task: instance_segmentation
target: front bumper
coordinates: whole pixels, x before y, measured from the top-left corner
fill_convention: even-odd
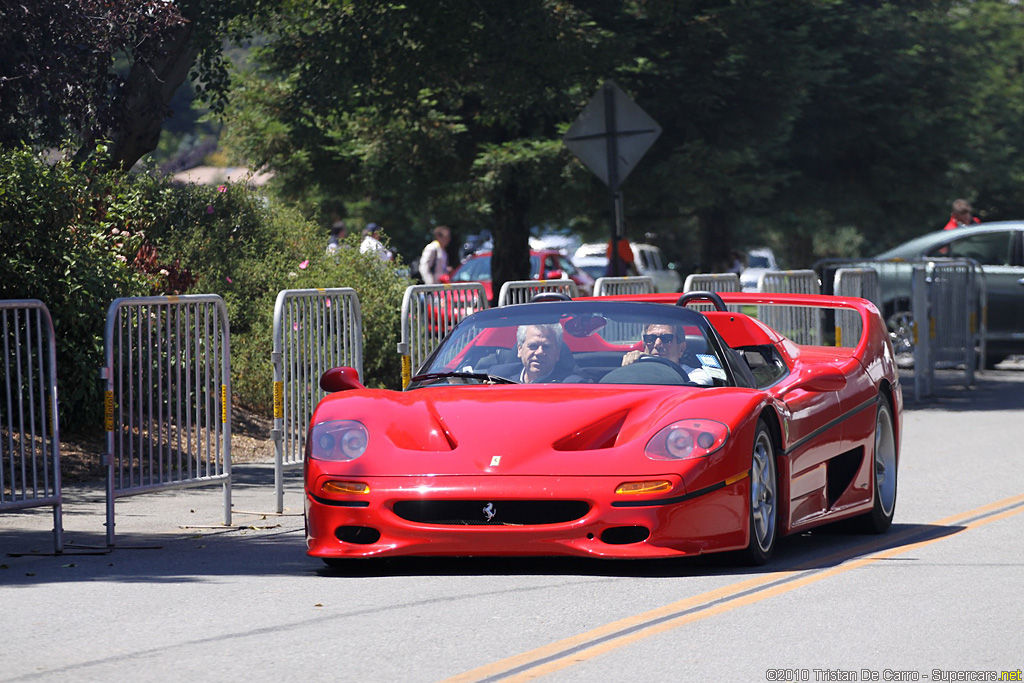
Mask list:
[[[450,476],[348,477],[321,475],[307,484],[305,500],[308,554],[324,558],[360,558],[408,555],[455,556],[563,555],[608,558],[658,558],[691,555],[746,547],[748,541],[749,477],[687,495],[677,474],[660,477],[674,483],[672,492],[637,495],[615,494],[616,486],[636,478],[617,476]],[[369,485],[369,494],[335,494],[323,489],[326,481],[355,479]]]

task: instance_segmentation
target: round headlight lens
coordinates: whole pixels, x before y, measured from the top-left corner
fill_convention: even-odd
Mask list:
[[[697,420],[689,419],[676,422],[660,430],[648,443],[645,448],[645,454],[650,458],[656,460],[676,460],[705,457],[720,449],[728,439],[729,429],[725,424],[712,420],[701,419]]]
[[[364,454],[368,446],[368,431],[362,423],[354,420],[335,420],[323,422],[313,426],[308,444],[308,456],[318,460],[333,461],[346,461],[353,460]]]

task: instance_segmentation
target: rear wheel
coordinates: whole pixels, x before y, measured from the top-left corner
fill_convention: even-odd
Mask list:
[[[749,523],[750,537],[748,547],[740,554],[748,564],[761,565],[767,562],[774,551],[777,535],[778,507],[778,482],[773,443],[770,433],[764,421],[759,419],[754,442],[750,479]]]
[[[893,520],[897,490],[897,450],[892,410],[887,399],[880,396],[877,408],[873,460],[873,493],[874,501],[872,511],[852,520],[856,530],[865,533],[884,533],[889,529]]]

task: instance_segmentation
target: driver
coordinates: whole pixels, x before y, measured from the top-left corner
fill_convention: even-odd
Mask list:
[[[627,352],[622,359],[622,366],[630,365],[645,356],[653,356],[668,360],[680,367],[684,374],[688,376],[690,381],[699,385],[710,386],[714,384],[710,375],[702,368],[692,368],[682,364],[681,360],[686,347],[685,331],[682,326],[654,323],[645,325],[642,336],[643,350],[636,350]]]

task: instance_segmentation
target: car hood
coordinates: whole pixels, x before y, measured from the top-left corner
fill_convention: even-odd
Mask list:
[[[644,446],[657,431],[680,418],[714,419],[727,425],[731,431],[765,399],[762,392],[742,388],[640,387],[617,385],[546,385],[537,387],[480,385],[455,387],[430,387],[404,392],[366,389],[332,394],[322,401],[313,415],[313,424],[336,419],[359,420],[370,430],[368,452],[346,465],[352,473],[420,475],[483,473],[530,475],[567,475],[629,473],[666,470],[666,463],[643,458]]]

